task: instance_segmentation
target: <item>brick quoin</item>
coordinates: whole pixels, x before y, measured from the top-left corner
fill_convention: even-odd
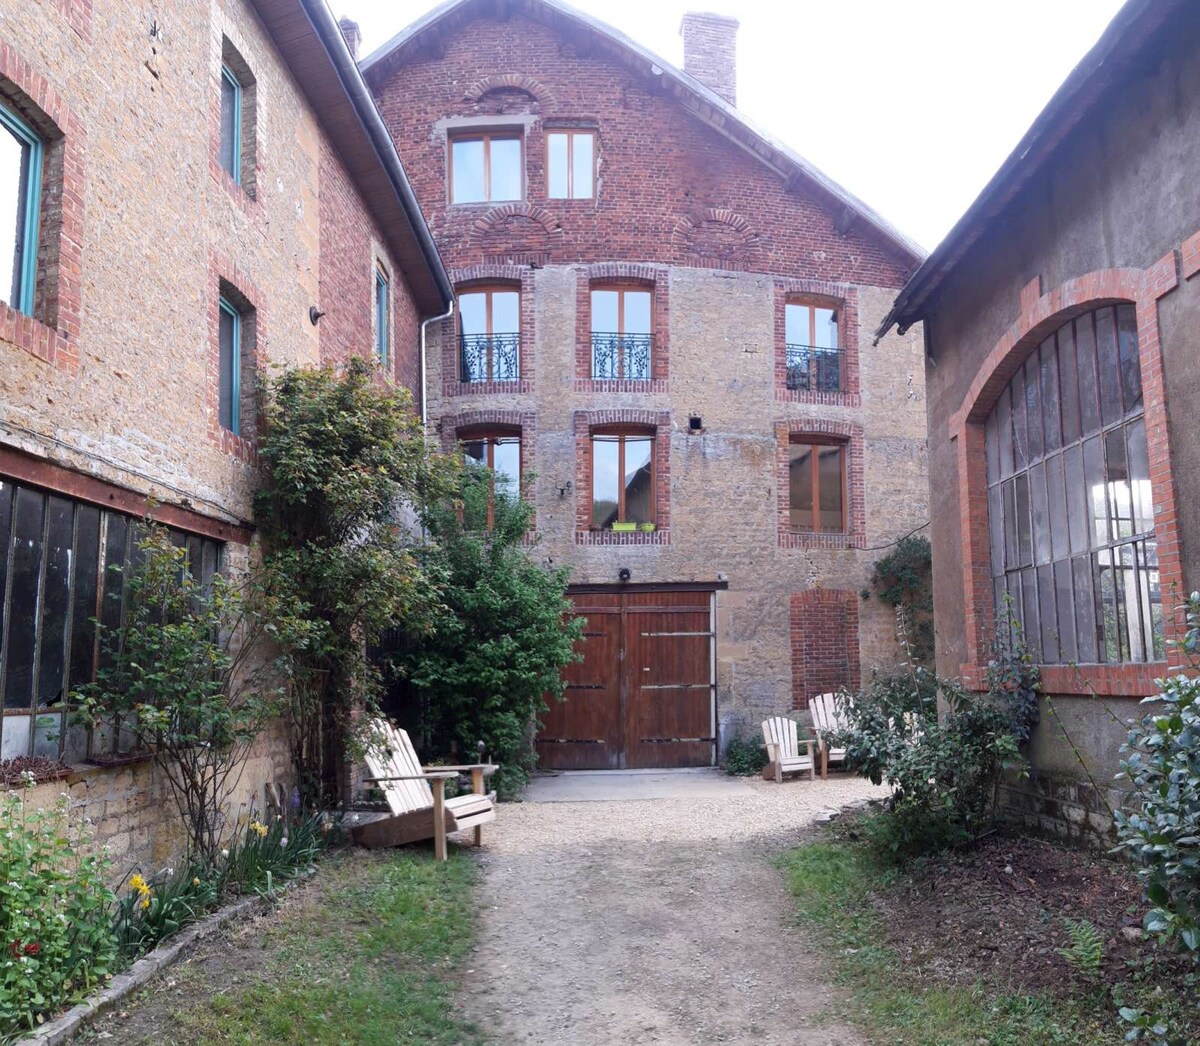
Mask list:
[[[790,602],[790,636],[792,660],[792,707],[797,710],[806,709],[814,695],[845,689],[856,690],[860,683],[858,598],[854,592],[828,589],[812,589],[792,594]]]

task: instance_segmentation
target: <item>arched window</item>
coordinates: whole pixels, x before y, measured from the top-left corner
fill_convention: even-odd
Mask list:
[[[595,429],[591,432],[592,470],[592,501],[591,524],[593,529],[602,530],[632,531],[640,528],[653,530],[655,523],[654,453],[655,435],[654,430],[636,426],[627,427],[608,426]]]
[[[491,469],[491,482],[486,510],[486,519],[471,520],[470,524],[477,529],[494,526],[496,494],[513,499],[520,497],[521,471],[521,432],[519,428],[503,426],[482,428],[476,427],[457,433],[467,464]]]
[[[518,284],[499,284],[494,286],[471,286],[458,293],[460,341],[460,380],[464,383],[520,380],[520,289]]]
[[[1002,393],[985,424],[991,569],[998,619],[1004,620],[1006,595],[1029,641],[1044,663],[1112,663],[1153,661],[1163,657],[1163,619],[1134,305],[1124,304],[1096,309],[1067,322],[1033,351]]]

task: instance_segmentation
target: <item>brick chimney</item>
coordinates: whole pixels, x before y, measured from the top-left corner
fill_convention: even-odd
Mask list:
[[[684,70],[731,104],[736,106],[736,36],[739,24],[735,18],[709,13],[688,13],[683,16],[680,30],[684,47]]]
[[[358,52],[362,37],[358,23],[347,17],[342,17],[338,22],[343,38],[353,59],[358,61]]]

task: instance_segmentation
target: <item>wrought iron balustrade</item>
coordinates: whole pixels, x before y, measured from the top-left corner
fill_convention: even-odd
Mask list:
[[[460,335],[461,381],[467,383],[494,381],[519,381],[519,359],[520,337],[518,333]]]
[[[787,372],[786,385],[789,390],[835,392],[841,390],[842,352],[839,348],[792,344],[786,344],[786,364]]]
[[[593,379],[616,380],[649,380],[651,376],[651,357],[654,337],[649,334],[627,334],[611,332],[592,332],[592,375]]]

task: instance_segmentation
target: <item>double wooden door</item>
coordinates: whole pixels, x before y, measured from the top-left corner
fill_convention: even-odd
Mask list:
[[[540,767],[555,769],[603,769],[708,766],[715,761],[715,703],[712,593],[707,591],[621,590],[572,592],[575,614],[586,620],[584,635],[578,648],[583,659],[567,668],[564,700],[551,703],[537,740]]]

